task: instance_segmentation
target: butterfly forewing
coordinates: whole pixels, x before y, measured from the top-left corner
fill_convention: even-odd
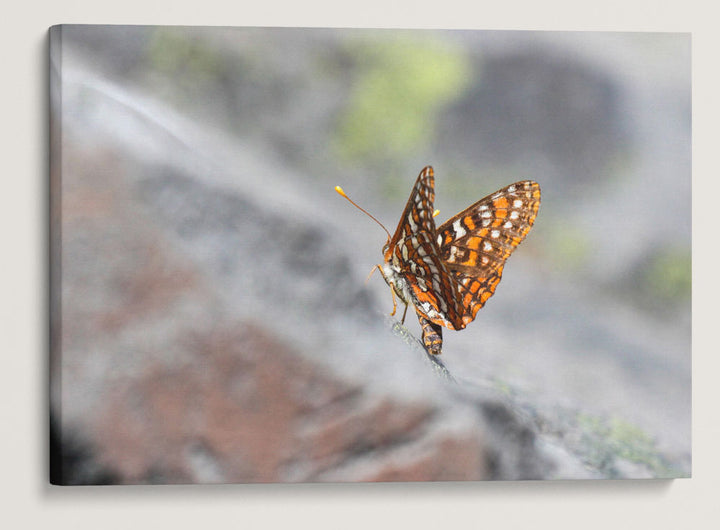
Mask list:
[[[494,292],[501,278],[505,261],[530,230],[537,214],[540,202],[540,189],[538,183],[531,181],[521,181],[506,187],[482,199],[446,222],[437,229],[437,240],[440,255],[448,269],[458,282],[460,303],[465,308],[464,320],[466,324],[474,319],[478,311]]]
[[[465,312],[458,297],[458,282],[448,269],[441,255],[436,238],[437,233],[433,217],[434,197],[434,170],[429,166],[421,171],[409,198],[397,229],[388,247],[385,257],[386,262],[392,261],[399,266],[400,271],[414,295],[416,307],[432,322],[456,329],[464,327],[462,317]]]

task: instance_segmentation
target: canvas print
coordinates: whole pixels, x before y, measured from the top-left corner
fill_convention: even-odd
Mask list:
[[[66,485],[119,484],[299,483],[681,478],[691,476],[691,87],[690,34],[449,30],[65,25],[50,28],[50,483]]]

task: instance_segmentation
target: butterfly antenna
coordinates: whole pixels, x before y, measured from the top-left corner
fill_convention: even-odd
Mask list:
[[[372,219],[386,232],[388,236],[388,240],[390,240],[391,236],[390,234],[383,224],[379,221],[372,215],[364,209],[358,205],[351,199],[347,195],[344,191],[340,186],[336,186],[335,191],[350,202],[353,205],[364,213]]]

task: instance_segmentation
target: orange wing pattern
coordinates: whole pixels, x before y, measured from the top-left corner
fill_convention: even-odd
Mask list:
[[[532,227],[540,206],[540,187],[536,182],[527,180],[512,184],[482,199],[447,221],[437,229],[437,241],[442,259],[457,281],[462,305],[465,309],[464,319],[466,324],[473,320],[479,310],[493,294],[501,278],[505,262],[513,251],[524,239]]]
[[[475,318],[476,314],[494,292],[501,278],[505,261],[530,230],[537,215],[540,203],[540,187],[535,181],[523,181],[512,184],[482,199],[436,228],[433,217],[434,199],[434,173],[432,167],[427,166],[419,174],[394,235],[383,249],[385,264],[381,268],[385,280],[405,303],[413,302],[423,331],[423,342],[430,353],[440,354],[442,345],[442,326],[456,330],[462,329]]]

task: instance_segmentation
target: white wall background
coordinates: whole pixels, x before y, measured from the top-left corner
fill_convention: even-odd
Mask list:
[[[694,0],[658,3],[637,0],[586,2],[564,0],[491,2],[488,6],[476,1],[366,0],[349,2],[269,0],[260,3],[241,0],[129,0],[102,4],[89,0],[31,1],[4,6],[0,53],[3,75],[0,85],[0,135],[3,157],[0,199],[0,240],[5,244],[0,277],[0,333],[3,343],[0,377],[0,426],[4,474],[0,494],[3,501],[3,518],[11,527],[140,528],[172,525],[187,529],[211,525],[275,528],[358,528],[398,526],[420,528],[443,527],[546,528],[711,528],[720,520],[717,492],[720,481],[720,424],[716,410],[720,364],[717,342],[711,333],[716,316],[718,242],[715,193],[717,130],[720,119],[720,76],[717,71],[717,19],[710,3]],[[356,485],[54,488],[47,485],[47,315],[47,226],[47,27],[60,23],[386,27],[634,31],[691,31],[693,35],[693,221],[694,296],[693,301],[693,479],[674,481]]]

